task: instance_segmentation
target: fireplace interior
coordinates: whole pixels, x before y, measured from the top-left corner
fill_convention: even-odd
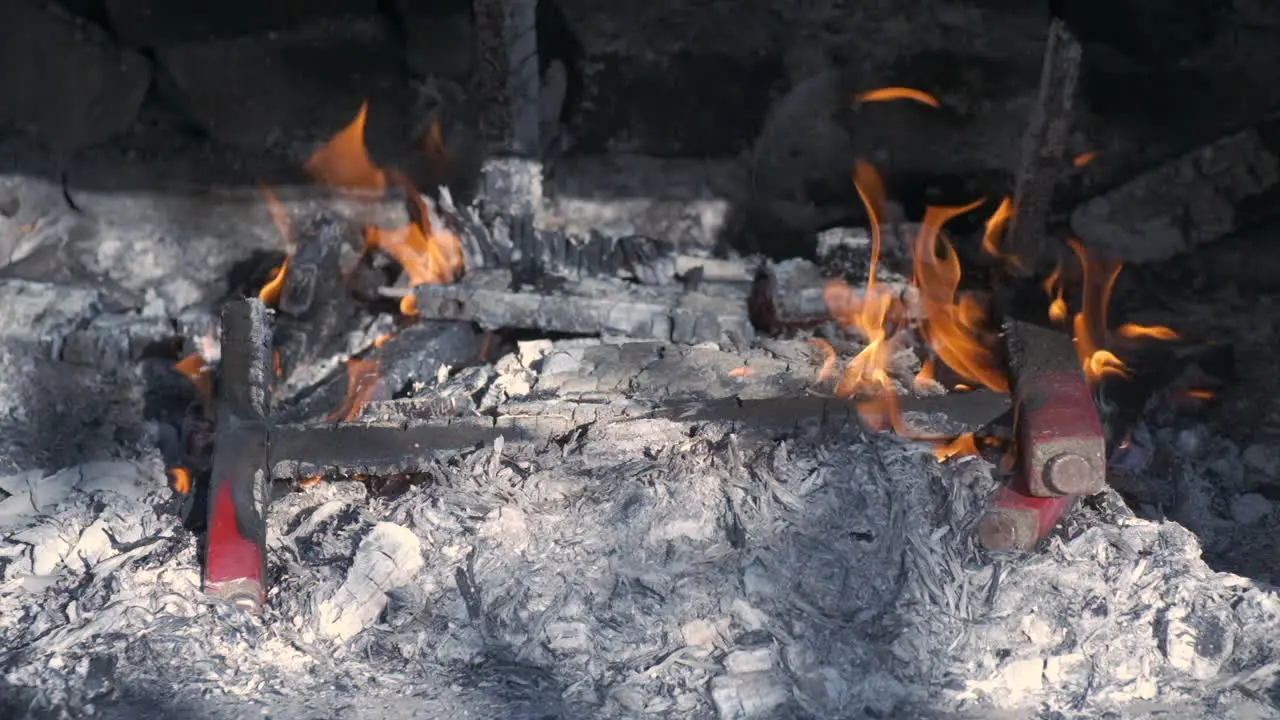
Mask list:
[[[1280,424],[1277,232],[1280,227],[1280,10],[1255,0],[886,1],[664,0],[599,4],[573,0],[0,1],[0,485],[0,713],[7,717],[442,717],[1056,717],[1280,717]],[[1027,471],[1034,446],[1062,441],[1083,471]],[[1008,504],[1020,481],[1049,487]]]

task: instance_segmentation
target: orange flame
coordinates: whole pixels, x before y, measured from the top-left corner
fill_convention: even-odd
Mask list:
[[[833,377],[837,359],[837,355],[834,349],[827,340],[820,338],[810,338],[808,342],[818,348],[823,354],[823,362],[818,372],[817,379],[817,383],[824,383]]]
[[[192,479],[189,470],[183,467],[173,467],[167,471],[173,490],[181,495],[186,495],[191,491],[192,485]]]
[[[940,108],[941,104],[935,97],[917,89],[902,87],[887,87],[864,92],[857,95],[855,99],[860,103],[869,102],[880,102],[901,99],[907,99],[936,108]]]
[[[885,193],[883,183],[873,166],[859,158],[855,163],[854,176],[854,186],[867,211],[872,235],[872,250],[869,267],[867,286],[870,288],[875,285],[882,240],[880,223],[883,216],[885,201]]]
[[[316,151],[304,166],[305,170],[320,183],[341,189],[381,192],[387,188],[386,174],[372,162],[366,147],[364,137],[367,114],[367,101],[361,107],[355,119],[346,127],[337,133],[327,144]]]
[[[212,371],[202,356],[198,353],[192,353],[175,364],[174,369],[188,378],[195,388],[202,404],[207,408],[211,406],[213,398],[213,380]]]
[[[934,443],[933,454],[940,462],[953,457],[975,456],[980,454],[975,437],[973,433],[966,433],[950,441]]]
[[[1006,195],[994,213],[987,221],[981,246],[983,251],[992,257],[1003,258],[998,246],[1000,237],[1013,215],[1013,208],[1012,199]]]
[[[935,373],[936,367],[936,362],[933,357],[929,357],[924,362],[922,367],[913,380],[913,388],[918,392],[922,393],[926,391],[932,386],[936,384]]]
[[[289,219],[285,209],[269,186],[259,184],[273,221],[289,253],[293,253],[293,245]],[[259,290],[258,297],[263,303],[270,307],[277,305],[283,288],[289,261],[287,257],[282,265],[273,269],[271,279]]]
[[[1108,376],[1128,376],[1128,369],[1120,359],[1104,347],[1108,345],[1107,316],[1111,294],[1122,266],[1121,262],[1099,261],[1089,258],[1080,242],[1074,238],[1067,241],[1079,259],[1082,269],[1082,306],[1072,321],[1073,338],[1086,378],[1091,384],[1096,384]]]
[[[1042,286],[1047,294],[1053,298],[1049,307],[1048,314],[1051,322],[1057,325],[1062,325],[1066,321],[1068,310],[1064,297],[1064,291],[1061,280],[1061,265],[1058,265],[1045,280]]]
[[[274,307],[279,301],[280,296],[283,289],[289,262],[287,257],[284,262],[279,266],[273,269],[271,278],[260,290],[258,294],[259,299],[265,304],[270,307]]]
[[[410,191],[413,212],[411,224],[392,230],[370,226],[365,230],[366,248],[385,252],[400,264],[408,276],[410,286],[425,284],[447,284],[456,281],[465,268],[460,240],[453,233],[433,226],[425,200],[418,193]],[[412,316],[417,314],[416,297],[409,295],[401,299],[400,309],[403,314]]]
[[[941,233],[941,229],[948,221],[981,205],[985,200],[980,200],[960,207],[931,207],[927,210],[914,246],[913,259],[914,282],[919,287],[925,318],[921,331],[929,346],[946,365],[965,378],[1000,392],[1008,391],[1008,382],[996,357],[984,341],[988,334],[985,330],[986,314],[982,306],[969,294],[956,295],[961,277],[961,265],[953,246]]]
[[[1120,326],[1117,331],[1120,336],[1129,339],[1135,339],[1144,338],[1165,341],[1179,340],[1179,335],[1171,329],[1163,326],[1145,326],[1132,323],[1127,323]]]
[[[356,419],[378,388],[380,367],[377,361],[368,359],[352,358],[347,363],[348,388],[342,404],[326,418],[326,422],[350,422]]]

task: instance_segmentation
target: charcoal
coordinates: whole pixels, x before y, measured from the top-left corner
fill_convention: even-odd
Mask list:
[[[14,123],[32,128],[51,146],[63,152],[98,144],[124,131],[132,125],[152,78],[148,61],[137,53],[116,49],[102,29],[74,19],[37,0],[11,0],[4,5],[5,21],[0,34],[0,89],[5,100],[0,111],[0,122]]]
[[[405,0],[395,0],[393,7],[405,36],[406,60],[410,70],[417,75],[436,75],[459,81],[468,80],[474,61],[472,49],[476,32],[469,2],[465,0],[429,4]]]
[[[300,229],[296,241],[297,247],[285,271],[273,344],[279,355],[280,369],[285,382],[281,384],[279,392],[285,394],[298,387],[304,387],[331,371],[346,348],[346,335],[354,324],[359,309],[347,291],[342,272],[344,255],[352,254],[361,241],[358,228],[331,214],[321,214]]]

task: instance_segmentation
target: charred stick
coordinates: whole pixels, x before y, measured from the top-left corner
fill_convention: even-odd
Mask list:
[[[208,534],[205,556],[204,587],[208,594],[255,608],[265,600],[265,515],[269,492],[269,476],[267,442],[267,412],[272,372],[271,328],[267,310],[260,300],[252,299],[227,304],[222,314],[222,352],[217,424],[210,484]]]
[[[754,334],[747,313],[746,290],[738,285],[726,287],[705,285],[697,291],[687,291],[677,286],[645,286],[609,279],[586,279],[574,281],[546,277],[547,288],[517,288],[510,272],[496,270],[473,273],[453,285],[420,285],[415,288],[419,314],[422,318],[472,321],[487,329],[530,329],[582,335],[600,335],[662,340],[685,344],[728,341],[749,338]]]
[[[1021,276],[1033,276],[1048,253],[1045,240],[1050,218],[1052,199],[1057,182],[1065,170],[1067,141],[1072,121],[1072,114],[1083,49],[1062,20],[1054,19],[1050,25],[1037,100],[1032,109],[1028,127],[1022,141],[1021,160],[1015,180],[1014,211],[1005,235],[1004,246],[1017,261],[1010,270]]]

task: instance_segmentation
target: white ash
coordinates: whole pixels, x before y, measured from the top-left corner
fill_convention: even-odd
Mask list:
[[[10,717],[40,716],[169,717],[197,706],[207,717],[239,717],[254,708],[287,718],[334,716],[353,706],[403,712],[408,698],[433,712],[489,717],[678,715],[684,717],[980,717],[1035,708],[1062,717],[1144,717],[1170,706],[1200,714],[1257,702],[1280,670],[1280,602],[1272,591],[1237,576],[1213,573],[1200,559],[1196,538],[1176,523],[1124,517],[1103,525],[1084,513],[1040,555],[990,559],[976,548],[971,531],[991,482],[989,466],[974,458],[939,466],[926,449],[885,435],[749,444],[717,427],[629,422],[625,435],[603,427],[541,450],[500,446],[442,459],[425,480],[397,498],[372,497],[364,484],[335,482],[284,494],[271,510],[269,552],[273,581],[268,608],[257,618],[202,600],[196,542],[174,519],[157,461],[87,465],[46,478],[42,472],[5,479],[2,509],[28,487],[52,488],[5,530],[0,587],[0,664]]]

